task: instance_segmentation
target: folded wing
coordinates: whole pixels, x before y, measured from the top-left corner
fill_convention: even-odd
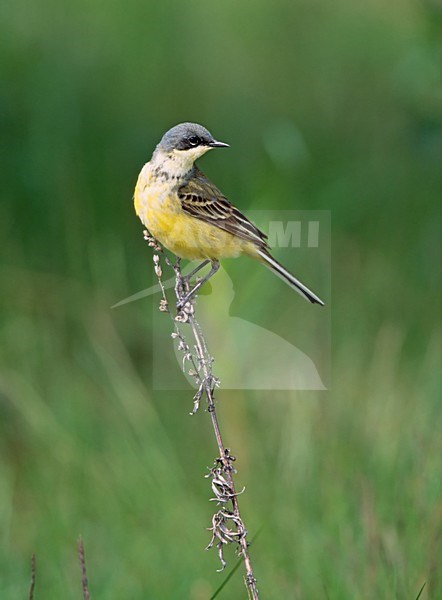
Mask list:
[[[268,249],[267,236],[261,231],[246,217],[228,201],[222,193],[200,170],[196,169],[191,179],[179,188],[178,194],[184,211],[195,218],[200,219],[245,240],[253,243],[259,248]]]

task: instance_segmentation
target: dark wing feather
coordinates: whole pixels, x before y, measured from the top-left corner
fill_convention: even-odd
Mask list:
[[[194,217],[200,219],[256,245],[261,248],[267,248],[266,235],[260,230],[225,198],[221,191],[196,168],[191,178],[177,190],[184,211]]]

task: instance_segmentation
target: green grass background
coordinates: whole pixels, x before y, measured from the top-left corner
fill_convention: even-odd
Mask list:
[[[1,235],[0,532],[0,598],[10,600],[27,597],[31,553],[37,553],[37,600],[82,597],[75,545],[79,533],[84,536],[92,599],[207,599],[222,581],[215,552],[204,552],[213,504],[204,474],[216,451],[206,412],[190,419],[191,392],[157,393],[152,390],[152,317],[162,320],[149,299],[112,311],[110,305],[152,283],[151,253],[144,242],[130,202],[137,174],[165,129],[182,120],[201,121],[232,148],[206,157],[203,168],[242,209],[330,210],[332,225],[332,293],[324,313],[332,322],[331,391],[323,393],[220,392],[219,410],[226,441],[238,458],[238,483],[247,487],[240,504],[251,536],[264,526],[251,551],[262,598],[327,599],[415,598],[425,581],[424,599],[441,598],[441,463],[438,303],[439,250],[438,171],[440,126],[437,49],[441,10],[436,2],[327,0],[203,1],[4,0],[0,5]],[[228,267],[239,290],[232,311],[288,327],[296,312],[311,309],[261,270],[247,283],[252,268],[245,258]],[[246,597],[239,571],[218,597],[229,599]],[[319,293],[322,282],[312,273],[304,278]],[[302,144],[292,144],[286,132],[295,131]]]

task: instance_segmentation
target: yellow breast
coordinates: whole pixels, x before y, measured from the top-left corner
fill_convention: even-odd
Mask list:
[[[134,203],[136,212],[142,222],[152,235],[164,246],[179,257],[191,260],[218,259],[237,256],[247,250],[250,244],[223,230],[210,223],[205,222],[184,212],[177,194],[177,183],[154,178],[145,164],[138,179],[134,195]]]

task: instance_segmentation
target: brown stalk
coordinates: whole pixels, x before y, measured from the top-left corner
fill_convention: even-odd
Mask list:
[[[169,313],[173,321],[174,331],[171,336],[179,341],[178,348],[184,353],[183,366],[185,371],[186,360],[192,367],[188,372],[195,380],[198,389],[194,396],[194,404],[191,414],[195,414],[199,407],[200,400],[204,395],[215,436],[219,454],[206,477],[211,478],[211,486],[216,498],[213,498],[221,508],[215,512],[212,518],[212,538],[207,549],[216,544],[221,564],[220,572],[226,565],[223,555],[223,547],[231,543],[236,544],[238,555],[242,557],[246,573],[244,579],[249,599],[258,600],[258,591],[249,553],[246,528],[241,517],[238,500],[238,493],[235,488],[233,477],[235,471],[233,464],[236,459],[224,445],[216,412],[214,389],[219,386],[219,382],[212,372],[213,359],[209,353],[203,333],[195,315],[195,298],[190,299],[176,315],[171,312],[162,280],[162,268],[160,264],[160,252],[169,267],[173,268],[175,275],[175,297],[177,305],[188,295],[190,282],[181,272],[180,259],[177,258],[175,264],[172,263],[156,240],[146,230],[143,235],[155,252],[153,259],[155,272],[162,292],[162,298],[160,302],[160,311]],[[193,338],[192,349],[179,328],[179,323],[189,323]]]

